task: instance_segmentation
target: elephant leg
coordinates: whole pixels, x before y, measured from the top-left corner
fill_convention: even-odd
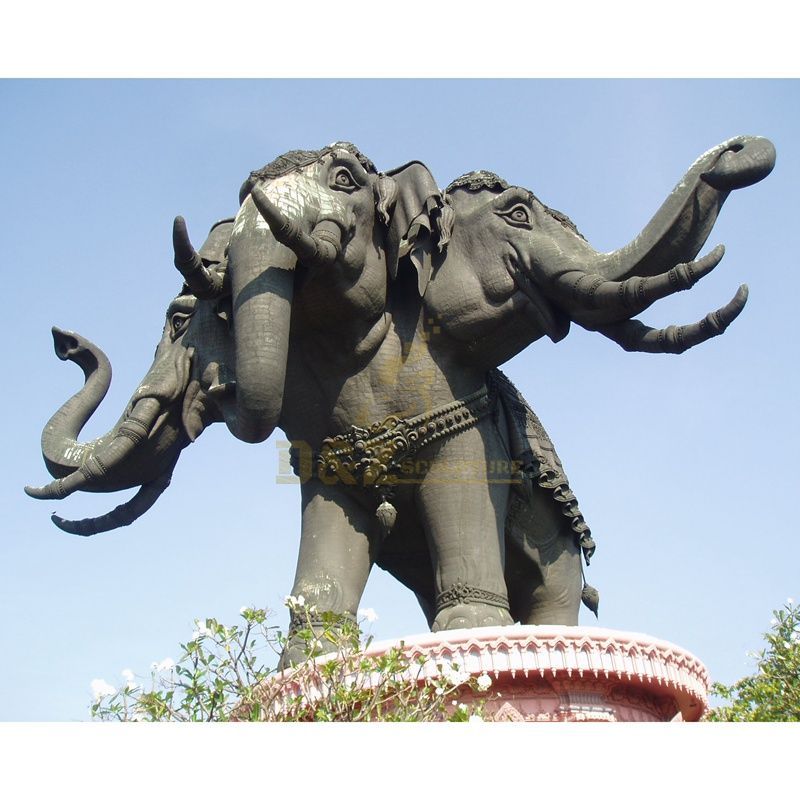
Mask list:
[[[580,552],[569,524],[549,491],[533,485],[531,498],[527,503],[513,496],[507,532],[506,578],[512,617],[523,624],[577,625],[582,587]]]
[[[512,624],[503,572],[504,550],[503,532],[509,488],[507,476],[491,475],[491,464],[508,461],[507,452],[491,419],[487,417],[477,426],[443,442],[437,449],[424,450],[424,474],[417,488],[416,501],[429,543],[434,575],[436,614],[431,627],[433,631],[461,628]]]
[[[393,500],[398,509],[397,520],[391,532],[381,545],[376,562],[377,566],[385,570],[413,592],[416,596],[429,628],[432,624],[435,616],[435,597],[434,578],[428,543],[416,514],[406,504],[397,501],[403,497],[399,491]]]
[[[302,661],[309,655],[306,642],[299,630],[306,629],[309,618],[314,631],[323,627],[321,616],[327,611],[355,622],[358,607],[375,555],[377,540],[377,522],[373,509],[361,504],[354,491],[340,485],[327,485],[313,478],[301,486],[302,508],[301,537],[297,568],[292,593],[295,598],[303,597],[305,605],[292,614],[289,637],[280,662],[280,669]],[[334,644],[322,640],[323,652],[335,649]],[[314,612],[305,612],[310,607],[314,607]],[[363,500],[372,499],[365,494]]]

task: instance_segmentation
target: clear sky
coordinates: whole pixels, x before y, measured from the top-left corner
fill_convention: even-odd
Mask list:
[[[626,353],[607,339],[577,328],[559,345],[540,340],[505,367],[549,430],[599,547],[586,577],[601,593],[599,622],[583,608],[580,623],[649,634],[675,642],[704,660],[714,679],[729,682],[752,670],[746,651],[758,648],[774,607],[800,594],[800,545],[793,506],[798,488],[797,359],[793,337],[799,299],[796,192],[800,181],[800,85],[795,81],[334,80],[170,81],[5,81],[0,83],[0,162],[5,284],[13,291],[5,305],[4,461],[0,495],[5,518],[0,539],[0,608],[8,657],[0,660],[0,720],[87,720],[92,678],[120,683],[123,668],[147,676],[151,662],[179,655],[177,644],[191,636],[193,618],[209,615],[232,624],[241,605],[272,606],[277,624],[288,621],[281,601],[291,588],[299,535],[299,488],[277,483],[279,434],[257,447],[236,441],[222,425],[213,426],[181,456],[171,487],[150,512],[129,528],[83,540],[61,532],[49,522],[50,511],[77,518],[103,512],[129,496],[78,494],[60,503],[30,500],[21,486],[49,481],[39,450],[40,431],[52,412],[81,385],[81,371],[54,358],[50,333],[53,324],[79,332],[101,345],[113,363],[115,380],[105,401],[84,432],[89,439],[112,426],[150,364],[168,302],[181,284],[171,254],[171,219],[182,213],[197,244],[214,221],[236,213],[238,188],[248,172],[290,148],[317,148],[336,139],[350,139],[384,171],[413,159],[424,161],[442,187],[467,170],[490,169],[568,214],[597,249],[613,250],[637,235],[697,155],[738,133],[767,135],[777,146],[778,164],[766,181],[730,195],[704,252],[722,241],[728,252],[717,270],[691,291],[661,302],[642,316],[650,325],[691,322],[727,302],[742,282],[751,288],[747,308],[725,335],[678,357]],[[370,630],[378,640],[423,632],[426,624],[411,593],[376,569],[362,602],[380,615]]]

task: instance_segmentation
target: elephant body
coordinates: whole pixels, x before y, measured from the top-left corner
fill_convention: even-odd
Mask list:
[[[699,158],[637,239],[614,253],[595,252],[565,215],[547,207],[530,192],[487,172],[468,173],[441,192],[429,170],[417,161],[383,174],[352,145],[339,142],[317,151],[291,151],[251,174],[241,190],[239,214],[215,227],[199,253],[192,248],[181,217],[174,227],[175,262],[186,283],[170,310],[155,362],[112,438],[112,447],[90,445],[77,460],[64,457],[91,408],[74,397],[55,417],[72,419],[61,434],[62,453],[51,443],[44,457],[57,480],[30,495],[55,498],[75,489],[110,490],[109,473],[117,475],[113,488],[137,484],[124,465],[136,462],[138,473],[165,482],[183,446],[218,419],[240,440],[259,443],[279,425],[292,442],[301,483],[302,532],[293,592],[321,611],[354,616],[372,565],[377,563],[415,592],[432,630],[503,624],[577,624],[580,599],[596,611],[596,593],[583,582],[581,554],[587,562],[595,547],[554,448],[532,409],[497,367],[537,339],[562,340],[573,322],[600,333],[630,351],[679,353],[723,332],[745,305],[744,286],[730,303],[698,323],[655,330],[633,318],[658,299],[691,286],[720,262],[721,247],[695,261],[729,192],[760,180],[773,168],[775,151],[767,140],[741,136],[720,145]],[[97,448],[114,455],[113,469],[86,466]],[[300,645],[291,635],[282,663],[301,659]],[[115,526],[75,522],[72,532],[91,533]],[[123,451],[116,447],[119,436],[135,445]],[[149,452],[165,454],[143,466]]]

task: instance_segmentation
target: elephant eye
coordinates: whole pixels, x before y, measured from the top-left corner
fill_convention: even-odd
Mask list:
[[[174,313],[170,319],[171,332],[173,340],[183,333],[191,317],[191,314],[178,313]]]
[[[529,209],[524,204],[517,204],[505,212],[501,212],[501,214],[510,224],[521,227],[529,227],[531,223],[531,217]]]
[[[349,170],[345,167],[338,167],[333,173],[331,177],[331,187],[337,189],[347,191],[351,191],[359,187],[355,179]]]

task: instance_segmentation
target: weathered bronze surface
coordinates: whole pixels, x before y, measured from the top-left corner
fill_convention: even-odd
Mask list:
[[[577,625],[580,600],[597,612],[598,594],[582,577],[596,546],[553,446],[533,410],[497,367],[538,339],[562,340],[573,323],[606,336],[630,352],[680,353],[722,333],[746,305],[744,285],[729,303],[696,323],[654,330],[634,318],[656,301],[692,286],[721,262],[723,247],[697,258],[729,193],[763,179],[774,167],[775,150],[766,138],[742,136],[714,147],[695,162],[639,236],[613,253],[598,253],[565,215],[546,206],[530,192],[484,170],[461,176],[444,191],[419,161],[382,173],[352,145],[339,142],[318,151],[290,151],[249,176],[242,187],[238,215],[216,224],[198,253],[191,245],[183,218],[174,220],[175,263],[185,282],[170,305],[154,362],[116,426],[99,439],[81,443],[77,437],[109,388],[110,366],[101,350],[77,334],[53,329],[56,354],[82,367],[86,385],[59,409],[43,430],[42,450],[52,483],[25,491],[37,499],[60,499],[78,490],[106,492],[140,486],[137,496],[100,518],[72,521],[53,515],[56,526],[84,537],[130,524],[150,508],[167,486],[181,452],[211,423],[221,421],[241,441],[262,442],[279,426],[293,443],[295,468],[301,479],[302,533],[293,594],[302,596],[320,612],[354,615],[373,563],[385,568],[415,593],[433,631],[512,623]],[[284,662],[298,657],[290,643]]]

